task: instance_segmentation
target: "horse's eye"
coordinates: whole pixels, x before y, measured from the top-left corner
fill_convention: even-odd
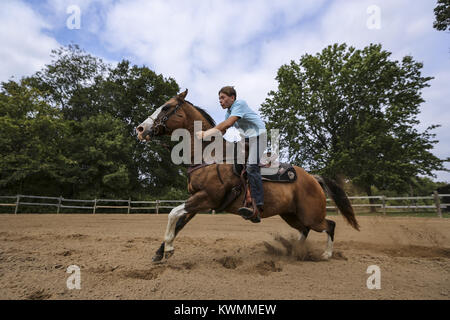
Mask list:
[[[170,106],[166,105],[168,106],[164,106],[162,110],[162,111],[166,111],[165,112],[169,110]]]

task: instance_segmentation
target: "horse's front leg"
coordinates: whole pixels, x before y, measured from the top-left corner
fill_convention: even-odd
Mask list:
[[[195,215],[195,213],[191,214],[188,213],[186,214],[177,220],[176,224],[175,229],[175,238],[179,232]],[[162,260],[164,256],[165,246],[165,242],[162,242],[162,243],[156,252],[153,258],[152,257],[152,261],[156,263],[161,261]]]
[[[185,204],[176,207],[172,209],[168,217],[168,222],[165,234],[164,241],[164,255],[166,259],[172,256],[174,251],[173,242],[175,238],[176,234],[176,225],[178,220],[187,213],[185,208]]]
[[[171,257],[174,251],[173,242],[176,235],[193,216],[198,212],[210,209],[212,205],[206,192],[204,190],[196,193],[188,199],[186,203],[172,209],[169,215],[165,236],[165,240],[157,251],[153,259],[153,262],[159,262],[164,256],[166,259]]]

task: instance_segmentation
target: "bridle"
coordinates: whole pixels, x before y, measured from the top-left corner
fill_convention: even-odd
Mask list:
[[[162,117],[157,123],[155,121],[154,127],[155,128],[150,131],[155,131],[153,130],[159,127],[162,127],[163,131],[162,135],[163,134],[166,133],[169,129],[166,124],[166,123],[171,116],[175,114],[180,109],[184,102],[185,101],[178,101],[178,103],[174,109]]]
[[[166,123],[171,116],[175,114],[180,109],[184,102],[185,101],[179,101],[178,99],[178,103],[174,109],[165,115],[157,122],[156,123],[157,116],[155,120],[150,115],[150,119],[154,122],[153,128],[149,130],[149,134],[151,137],[155,137],[154,134],[157,128],[162,127],[163,131],[161,135],[164,135],[169,129],[166,124]],[[165,148],[170,151],[170,146],[157,140],[158,139],[154,139],[153,142]]]

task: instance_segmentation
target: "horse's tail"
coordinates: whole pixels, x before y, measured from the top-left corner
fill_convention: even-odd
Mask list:
[[[314,175],[314,177],[319,183],[324,190],[333,200],[344,217],[350,225],[354,228],[359,231],[360,227],[356,219],[353,209],[349,200],[345,192],[342,188],[338,186],[336,182],[331,179],[322,176]]]

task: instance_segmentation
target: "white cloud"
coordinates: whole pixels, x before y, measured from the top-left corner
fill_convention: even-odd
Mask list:
[[[329,44],[345,42],[360,49],[371,43],[381,43],[384,49],[393,53],[391,58],[398,60],[407,55],[411,55],[418,61],[424,61],[424,75],[432,76],[438,73],[440,79],[447,79],[450,73],[449,60],[445,58],[448,51],[442,43],[446,35],[432,28],[434,4],[427,1],[390,0],[316,1],[271,1],[267,0],[235,1],[182,1],[157,1],[131,0],[112,4],[107,14],[105,29],[100,38],[113,50],[132,55],[135,63],[145,63],[166,76],[173,76],[182,88],[190,88],[189,100],[204,107],[220,122],[223,118],[223,111],[217,103],[217,92],[223,85],[235,85],[239,97],[247,100],[250,106],[256,110],[265,99],[268,92],[278,86],[274,79],[279,66],[299,59],[305,53],[316,54]],[[431,97],[423,106],[424,113],[418,117],[425,124],[436,123],[434,116],[446,108],[447,95],[444,86],[446,81],[436,79],[433,83],[437,90],[425,92]],[[375,4],[380,8],[381,28],[372,30],[367,27],[367,20],[371,17],[366,8]],[[435,150],[440,157],[447,146],[448,137],[444,132],[448,127],[448,123],[437,132],[439,140],[443,140]]]
[[[321,6],[322,1],[304,1],[300,4],[296,1],[263,1],[259,0],[245,1],[196,1],[194,6],[191,2],[169,1],[146,1],[137,0],[118,2],[109,12],[105,30],[101,37],[115,50],[131,52],[141,62],[154,67],[156,71],[175,78],[184,87],[192,88],[191,92],[201,94],[199,102],[208,105],[217,105],[217,92],[220,87],[227,84],[235,84],[243,94],[248,93],[245,97],[258,108],[261,95],[265,95],[268,83],[273,84],[274,65],[268,68],[260,62],[262,42],[271,37],[275,37],[277,32],[291,28],[302,18],[312,13]],[[251,85],[251,90],[243,86]],[[260,87],[253,84],[260,83]]]
[[[106,13],[108,9],[114,2],[114,0],[47,0],[46,2],[41,4],[40,7],[44,9],[46,13],[46,18],[54,27],[59,29],[66,28],[66,22],[72,15],[74,13],[73,8],[74,6],[79,8],[80,17],[80,26],[83,31],[86,31],[94,35],[98,34],[101,30],[103,26]]]
[[[49,0],[40,6],[40,12],[45,12],[45,16],[40,16],[21,1],[2,0],[0,4],[0,16],[3,27],[0,31],[0,80],[7,80],[12,74],[18,77],[37,71],[50,59],[49,52],[59,44],[48,34],[64,27],[67,7],[74,4],[80,6],[82,29],[99,40],[95,45],[106,52],[129,59],[136,64],[145,64],[159,73],[175,78],[182,88],[189,88],[188,100],[207,109],[217,121],[223,120],[223,111],[217,102],[217,92],[223,85],[235,85],[240,98],[246,99],[251,107],[257,110],[269,91],[276,88],[275,74],[281,65],[300,58],[305,53],[316,54],[329,44],[345,42],[360,49],[371,43],[381,43],[384,49],[392,52],[392,59],[400,59],[409,53],[415,60],[424,62],[423,75],[437,77],[431,83],[432,87],[424,90],[425,103],[419,116],[423,128],[431,124],[439,123],[444,126],[437,130],[439,143],[435,153],[443,157],[450,149],[450,137],[447,133],[450,115],[447,110],[449,97],[447,88],[450,78],[450,60],[448,54],[448,33],[440,32],[432,28],[434,17],[432,1],[386,0],[307,1],[289,0],[280,1],[264,0],[198,0],[194,1],[160,0],[107,0],[103,1],[85,0]],[[368,13],[367,8],[372,5],[378,5],[381,15],[381,30],[371,30],[367,28]]]
[[[65,14],[68,7],[73,6],[77,6],[83,11],[88,9],[90,5],[97,1],[91,0],[47,0],[46,6],[47,5],[50,9],[51,7],[53,13],[56,14]],[[105,4],[105,0],[99,3]]]
[[[51,50],[59,46],[56,40],[45,34],[45,30],[49,30],[52,27],[46,23],[44,19],[38,15],[28,6],[22,2],[5,0],[0,2],[0,20],[2,23],[2,28],[0,28],[0,40],[1,44],[0,51],[0,81],[7,81],[13,76],[17,79],[25,75],[29,75],[37,71],[50,61],[50,54]]]

